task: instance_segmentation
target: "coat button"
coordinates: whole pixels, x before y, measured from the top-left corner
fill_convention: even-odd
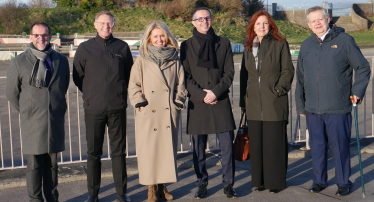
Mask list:
[[[208,84],[211,84],[211,82],[208,82]]]
[[[164,90],[167,92],[169,92],[169,90]]]
[[[154,128],[154,131],[157,131],[157,128]]]
[[[152,91],[153,95],[155,92],[156,91]]]
[[[152,110],[153,113],[157,112],[155,111],[157,110]]]
[[[169,108],[166,108],[166,110],[169,110]]]
[[[170,129],[170,126],[167,126],[167,129]]]

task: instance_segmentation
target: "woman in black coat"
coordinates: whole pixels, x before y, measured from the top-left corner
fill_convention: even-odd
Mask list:
[[[247,114],[249,133],[249,141],[251,161],[252,184],[258,192],[269,188],[272,193],[278,192],[286,187],[286,176],[288,160],[287,133],[287,128],[289,111],[287,94],[290,89],[294,74],[294,69],[287,41],[279,35],[278,30],[274,21],[268,13],[264,11],[259,11],[253,15],[247,29],[247,41],[243,55],[242,64],[240,74],[240,106]]]

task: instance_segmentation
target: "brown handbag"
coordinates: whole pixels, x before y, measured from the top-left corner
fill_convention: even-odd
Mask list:
[[[245,161],[250,159],[249,143],[248,134],[248,130],[246,113],[244,112],[242,112],[241,118],[239,126],[240,126],[237,132],[237,134],[234,143],[234,156],[235,160],[240,161]],[[245,115],[245,118],[243,126],[242,123],[244,115]]]

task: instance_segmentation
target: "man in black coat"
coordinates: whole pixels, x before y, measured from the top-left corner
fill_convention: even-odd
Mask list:
[[[213,28],[211,28],[212,19],[211,14],[207,8],[198,8],[193,12],[192,19],[192,23],[195,27],[193,31],[193,36],[181,44],[181,60],[185,69],[186,84],[189,100],[188,105],[187,128],[187,133],[193,135],[193,157],[195,172],[197,176],[197,180],[196,184],[198,189],[195,195],[195,199],[205,198],[208,182],[208,175],[205,164],[206,157],[205,150],[207,143],[207,134],[216,134],[219,139],[222,158],[222,165],[224,192],[228,198],[238,198],[233,188],[235,168],[235,161],[233,157],[233,143],[234,135],[233,130],[236,129],[229,97],[229,87],[231,86],[234,75],[234,66],[230,41],[225,38],[215,35]]]
[[[86,133],[88,158],[87,161],[87,183],[89,195],[87,202],[94,202],[98,201],[98,195],[100,187],[101,175],[101,159],[105,128],[108,127],[112,160],[112,168],[115,188],[117,193],[117,201],[121,202],[126,201],[130,201],[126,194],[127,184],[126,161],[126,123],[127,89],[131,68],[133,64],[132,56],[129,47],[127,43],[112,36],[113,29],[115,24],[115,16],[107,10],[96,14],[94,25],[97,31],[97,36],[81,44],[76,53],[73,66],[73,80],[77,87],[82,91],[83,95],[85,114]]]

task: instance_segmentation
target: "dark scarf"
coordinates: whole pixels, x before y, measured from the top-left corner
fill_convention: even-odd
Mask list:
[[[197,62],[197,66],[208,68],[214,68],[218,65],[216,65],[215,56],[215,44],[218,40],[217,41],[218,37],[214,32],[213,28],[210,28],[207,33],[208,34],[203,34],[199,32],[198,32],[196,28],[194,28],[193,31],[193,36],[195,36],[200,44],[200,47],[198,55],[199,58]]]
[[[52,71],[52,69],[48,68],[50,66],[47,67],[46,62],[48,64],[47,59],[50,55],[52,53],[52,49],[50,44],[49,43],[43,51],[37,50],[31,42],[30,44],[30,49],[32,53],[37,59],[37,60],[33,67],[29,81],[30,85],[37,88],[48,87],[51,75],[51,72],[48,77],[47,72],[48,70]]]

